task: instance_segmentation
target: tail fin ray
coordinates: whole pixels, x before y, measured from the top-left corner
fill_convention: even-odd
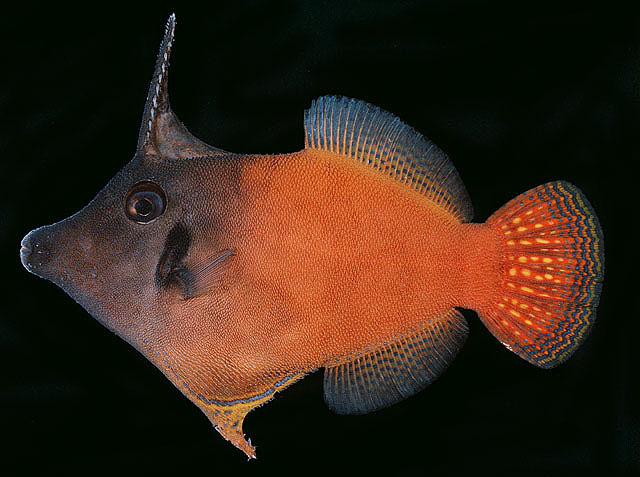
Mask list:
[[[551,368],[566,360],[585,339],[594,321],[602,284],[604,270],[603,237],[597,218],[590,204],[578,188],[566,182],[558,181],[542,185],[519,196],[506,204],[490,217],[486,223],[502,231],[504,243],[502,286],[491,307],[480,311],[480,316],[491,332],[508,348],[529,362],[543,368]]]

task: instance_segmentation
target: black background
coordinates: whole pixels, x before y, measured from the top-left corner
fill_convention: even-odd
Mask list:
[[[629,3],[441,2],[227,2],[196,9],[154,6],[148,9],[45,11],[29,7],[4,11],[0,20],[1,47],[0,104],[2,308],[0,319],[0,474],[65,473],[172,474],[240,472],[269,474],[275,472],[415,475],[500,474],[526,475],[629,474],[640,472],[640,422],[638,408],[637,310],[638,282],[636,170],[640,111],[640,18]],[[581,187],[597,211],[605,234],[607,272],[597,322],[589,339],[568,363],[551,371],[538,370],[504,349],[469,311],[470,339],[450,369],[430,388],[397,406],[365,416],[347,417],[331,414],[322,401],[321,372],[310,376],[246,418],[245,431],[257,445],[258,461],[247,463],[243,455],[220,438],[203,415],[143,357],[96,322],[57,287],[25,272],[18,259],[19,241],[30,229],[65,218],[83,206],[133,154],[146,91],[166,18],[175,9],[178,21],[170,84],[173,108],[195,135],[220,148],[236,152],[289,152],[303,146],[302,113],[314,97],[338,93],[372,102],[396,114],[444,148],[458,168],[475,206],[475,221],[482,221],[516,194],[549,180],[566,179]]]

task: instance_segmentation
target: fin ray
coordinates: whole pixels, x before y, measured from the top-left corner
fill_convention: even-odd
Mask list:
[[[235,254],[235,250],[229,249],[215,254],[206,258],[188,269],[183,271],[181,278],[183,279],[185,291],[185,299],[193,298],[208,292],[218,287],[221,282],[223,275],[230,265]]]
[[[360,162],[402,183],[425,196],[465,223],[470,221],[473,215],[471,203],[458,173],[446,154],[412,128],[393,115],[365,102],[343,97],[326,96],[316,99],[305,113],[305,147],[333,152]]]
[[[522,194],[506,204],[486,221],[504,234],[504,260],[502,286],[492,307],[486,310],[479,310],[480,317],[492,334],[508,348],[530,363],[543,368],[551,368],[567,360],[585,339],[594,321],[604,274],[604,257],[603,236],[595,213],[586,198],[578,188],[567,182],[559,181],[545,184]]]
[[[451,310],[443,316],[433,320],[420,330],[367,352],[363,353],[348,361],[325,368],[324,383],[324,393],[325,401],[331,410],[340,414],[363,414],[386,407],[409,397],[430,384],[446,369],[465,342],[468,331],[466,320],[457,310]]]

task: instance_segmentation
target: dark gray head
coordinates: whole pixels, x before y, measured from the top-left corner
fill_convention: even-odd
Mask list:
[[[178,119],[171,109],[168,96],[168,68],[175,27],[175,15],[170,15],[148,93],[135,154],[132,160],[114,176],[89,204],[67,219],[33,230],[22,240],[20,252],[22,262],[27,270],[58,285],[103,324],[134,344],[158,324],[159,308],[172,300],[184,300],[195,287],[193,276],[189,275],[189,260],[203,262],[206,258],[196,258],[194,250],[212,248],[212,241],[219,240],[223,208],[212,205],[233,201],[233,167],[229,167],[228,154],[195,138]],[[212,187],[194,187],[204,183]],[[214,251],[222,244],[213,244]]]

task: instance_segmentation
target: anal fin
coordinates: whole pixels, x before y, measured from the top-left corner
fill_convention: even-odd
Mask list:
[[[425,388],[440,376],[460,350],[466,339],[468,332],[466,320],[458,311],[453,310],[430,322],[420,330],[382,346],[368,353],[364,353],[349,361],[335,366],[326,367],[324,377],[324,398],[329,408],[339,414],[363,414],[387,407],[407,398]]]

